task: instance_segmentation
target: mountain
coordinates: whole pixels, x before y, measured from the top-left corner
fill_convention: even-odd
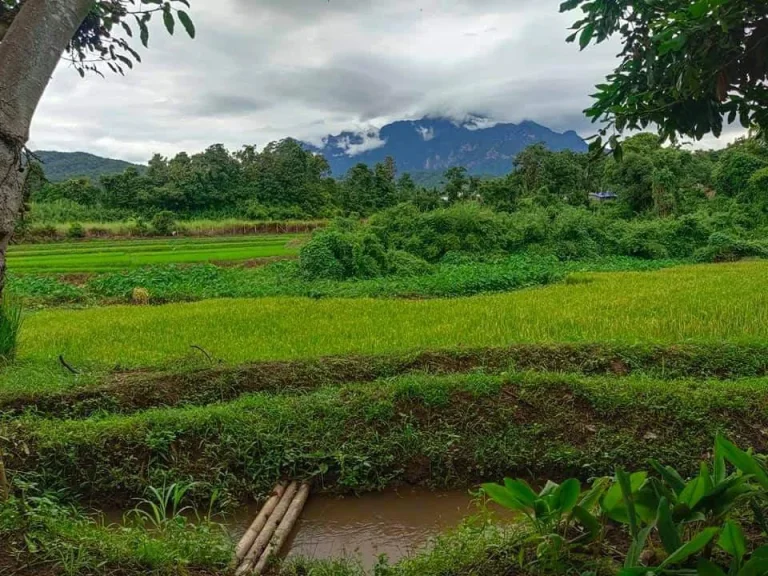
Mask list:
[[[453,166],[465,166],[472,175],[502,175],[511,171],[513,158],[521,151],[532,144],[541,143],[553,151],[568,150],[583,152],[589,147],[574,131],[559,133],[531,121],[525,121],[519,124],[501,123],[486,127],[487,121],[480,119],[473,119],[460,124],[448,119],[427,117],[416,121],[398,121],[387,125],[377,131],[373,130],[366,133],[344,132],[326,137],[321,147],[307,145],[311,150],[323,154],[328,161],[335,176],[341,176],[357,163],[374,164],[390,156],[395,159],[400,172],[441,172]]]
[[[36,151],[35,154],[40,158],[46,176],[49,181],[62,181],[73,178],[88,177],[94,182],[98,182],[99,177],[103,175],[122,173],[127,167],[134,167],[141,171],[146,170],[145,166],[133,164],[126,161],[106,158],[83,152]]]

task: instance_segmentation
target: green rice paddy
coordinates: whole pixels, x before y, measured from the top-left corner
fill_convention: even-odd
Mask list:
[[[148,307],[119,306],[77,310],[46,310],[27,316],[18,356],[25,360],[50,362],[62,354],[73,361],[128,367],[159,366],[188,354],[190,345],[200,345],[216,357],[230,363],[272,359],[289,359],[337,354],[379,354],[439,348],[502,346],[517,343],[589,342],[650,343],[765,343],[768,339],[768,262],[752,261],[728,264],[686,266],[650,272],[587,273],[578,284],[560,284],[508,293],[455,299],[417,300],[337,299],[316,300],[307,298],[222,299]]]
[[[277,257],[296,256],[305,235],[281,234],[232,237],[220,237],[118,240],[87,240],[67,243],[14,245],[9,249],[8,266],[15,273],[88,273],[116,271],[143,266],[175,263],[234,262]]]

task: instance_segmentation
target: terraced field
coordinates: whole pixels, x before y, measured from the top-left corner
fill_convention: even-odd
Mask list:
[[[234,540],[217,522],[188,523],[182,516],[119,527],[102,525],[70,507],[132,506],[173,486],[185,485],[185,501],[204,516],[206,508],[226,512],[245,502],[262,499],[279,479],[311,480],[314,490],[336,493],[363,492],[406,485],[475,489],[480,481],[514,477],[561,480],[573,476],[586,491],[592,479],[613,474],[618,465],[630,471],[644,469],[650,457],[674,466],[684,476],[696,475],[719,433],[759,452],[768,450],[765,429],[768,411],[768,261],[746,261],[729,264],[681,266],[656,271],[580,273],[578,280],[505,293],[432,300],[279,297],[201,300],[193,303],[41,310],[27,315],[17,362],[0,372],[0,445],[11,481],[57,502],[54,514],[28,503],[26,533],[3,526],[17,509],[0,506],[0,533],[9,534],[2,546],[27,551],[29,533],[48,566],[63,566],[62,554],[73,547],[90,573],[136,573],[150,569],[167,574],[228,574]],[[530,546],[520,534],[483,520],[442,538],[433,548],[388,567],[385,575],[510,574]],[[355,560],[295,561],[274,564],[272,574],[363,575]],[[739,509],[746,527],[757,531],[749,511]],[[615,574],[615,564],[596,574]]]
[[[307,235],[295,234],[229,237],[115,240],[94,240],[49,244],[25,244],[12,246],[9,251],[8,265],[16,273],[90,273],[115,271],[144,266],[174,263],[181,264],[212,262],[227,263],[281,257],[290,257],[298,254],[299,246]]]

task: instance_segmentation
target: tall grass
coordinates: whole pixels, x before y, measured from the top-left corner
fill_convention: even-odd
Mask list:
[[[685,266],[653,272],[586,273],[577,284],[561,284],[511,293],[464,298],[433,300],[312,299],[298,298],[226,299],[148,307],[119,306],[81,310],[45,310],[28,317],[19,356],[27,360],[50,362],[63,352],[74,361],[116,366],[158,366],[187,355],[191,344],[202,346],[215,357],[234,363],[265,359],[288,359],[336,354],[378,354],[440,348],[499,346],[524,343],[580,342],[649,343],[768,343],[768,262],[754,261],[729,264]]]
[[[285,234],[308,233],[325,226],[328,222],[324,220],[257,221],[234,219],[215,220],[197,219],[177,222],[176,231],[178,236],[201,236],[205,237],[216,236],[267,234]],[[137,226],[136,221],[127,219],[119,220],[80,220],[76,218],[68,218],[63,220],[45,221],[36,219],[23,233],[21,239],[28,242],[44,242],[65,240],[72,222],[80,222],[86,238],[131,238],[151,236],[151,230]]]
[[[0,364],[5,364],[13,360],[16,354],[22,323],[22,307],[19,301],[7,293],[3,295],[0,305]]]

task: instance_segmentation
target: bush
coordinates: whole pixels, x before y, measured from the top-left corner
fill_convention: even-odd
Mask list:
[[[411,277],[429,274],[434,271],[434,266],[417,256],[401,250],[393,250],[387,253],[387,270],[389,274],[405,277]]]
[[[67,238],[74,239],[80,239],[85,237],[85,231],[81,223],[76,222],[72,222],[69,227],[66,234]]]
[[[141,217],[137,217],[128,225],[128,232],[130,236],[147,236],[149,233],[149,227],[146,221]]]
[[[768,243],[764,242],[749,240],[744,240],[722,232],[716,232],[710,236],[708,245],[696,251],[695,256],[696,260],[702,262],[715,262],[734,261],[748,257],[757,257],[768,258]]]
[[[268,208],[256,201],[251,201],[246,204],[244,212],[245,217],[249,220],[264,221],[270,219],[270,214]]]
[[[380,240],[368,231],[344,231],[336,228],[316,232],[311,241],[300,250],[300,271],[305,277],[313,279],[331,279],[340,280],[352,278],[371,278],[383,275],[388,271],[387,254]]]
[[[156,235],[167,236],[172,235],[175,230],[176,225],[174,213],[169,211],[162,211],[155,214],[152,219],[151,224],[153,230]]]
[[[413,205],[403,204],[372,216],[370,225],[373,231],[388,248],[402,250],[416,255],[429,262],[437,262],[448,252],[465,252],[474,254],[498,252],[509,248],[509,218],[506,214],[494,212],[475,203],[459,203],[447,208],[439,209],[428,212],[421,212]]]
[[[17,348],[19,335],[22,324],[22,308],[19,303],[9,296],[5,294],[0,305],[0,362],[10,362],[15,356]]]

